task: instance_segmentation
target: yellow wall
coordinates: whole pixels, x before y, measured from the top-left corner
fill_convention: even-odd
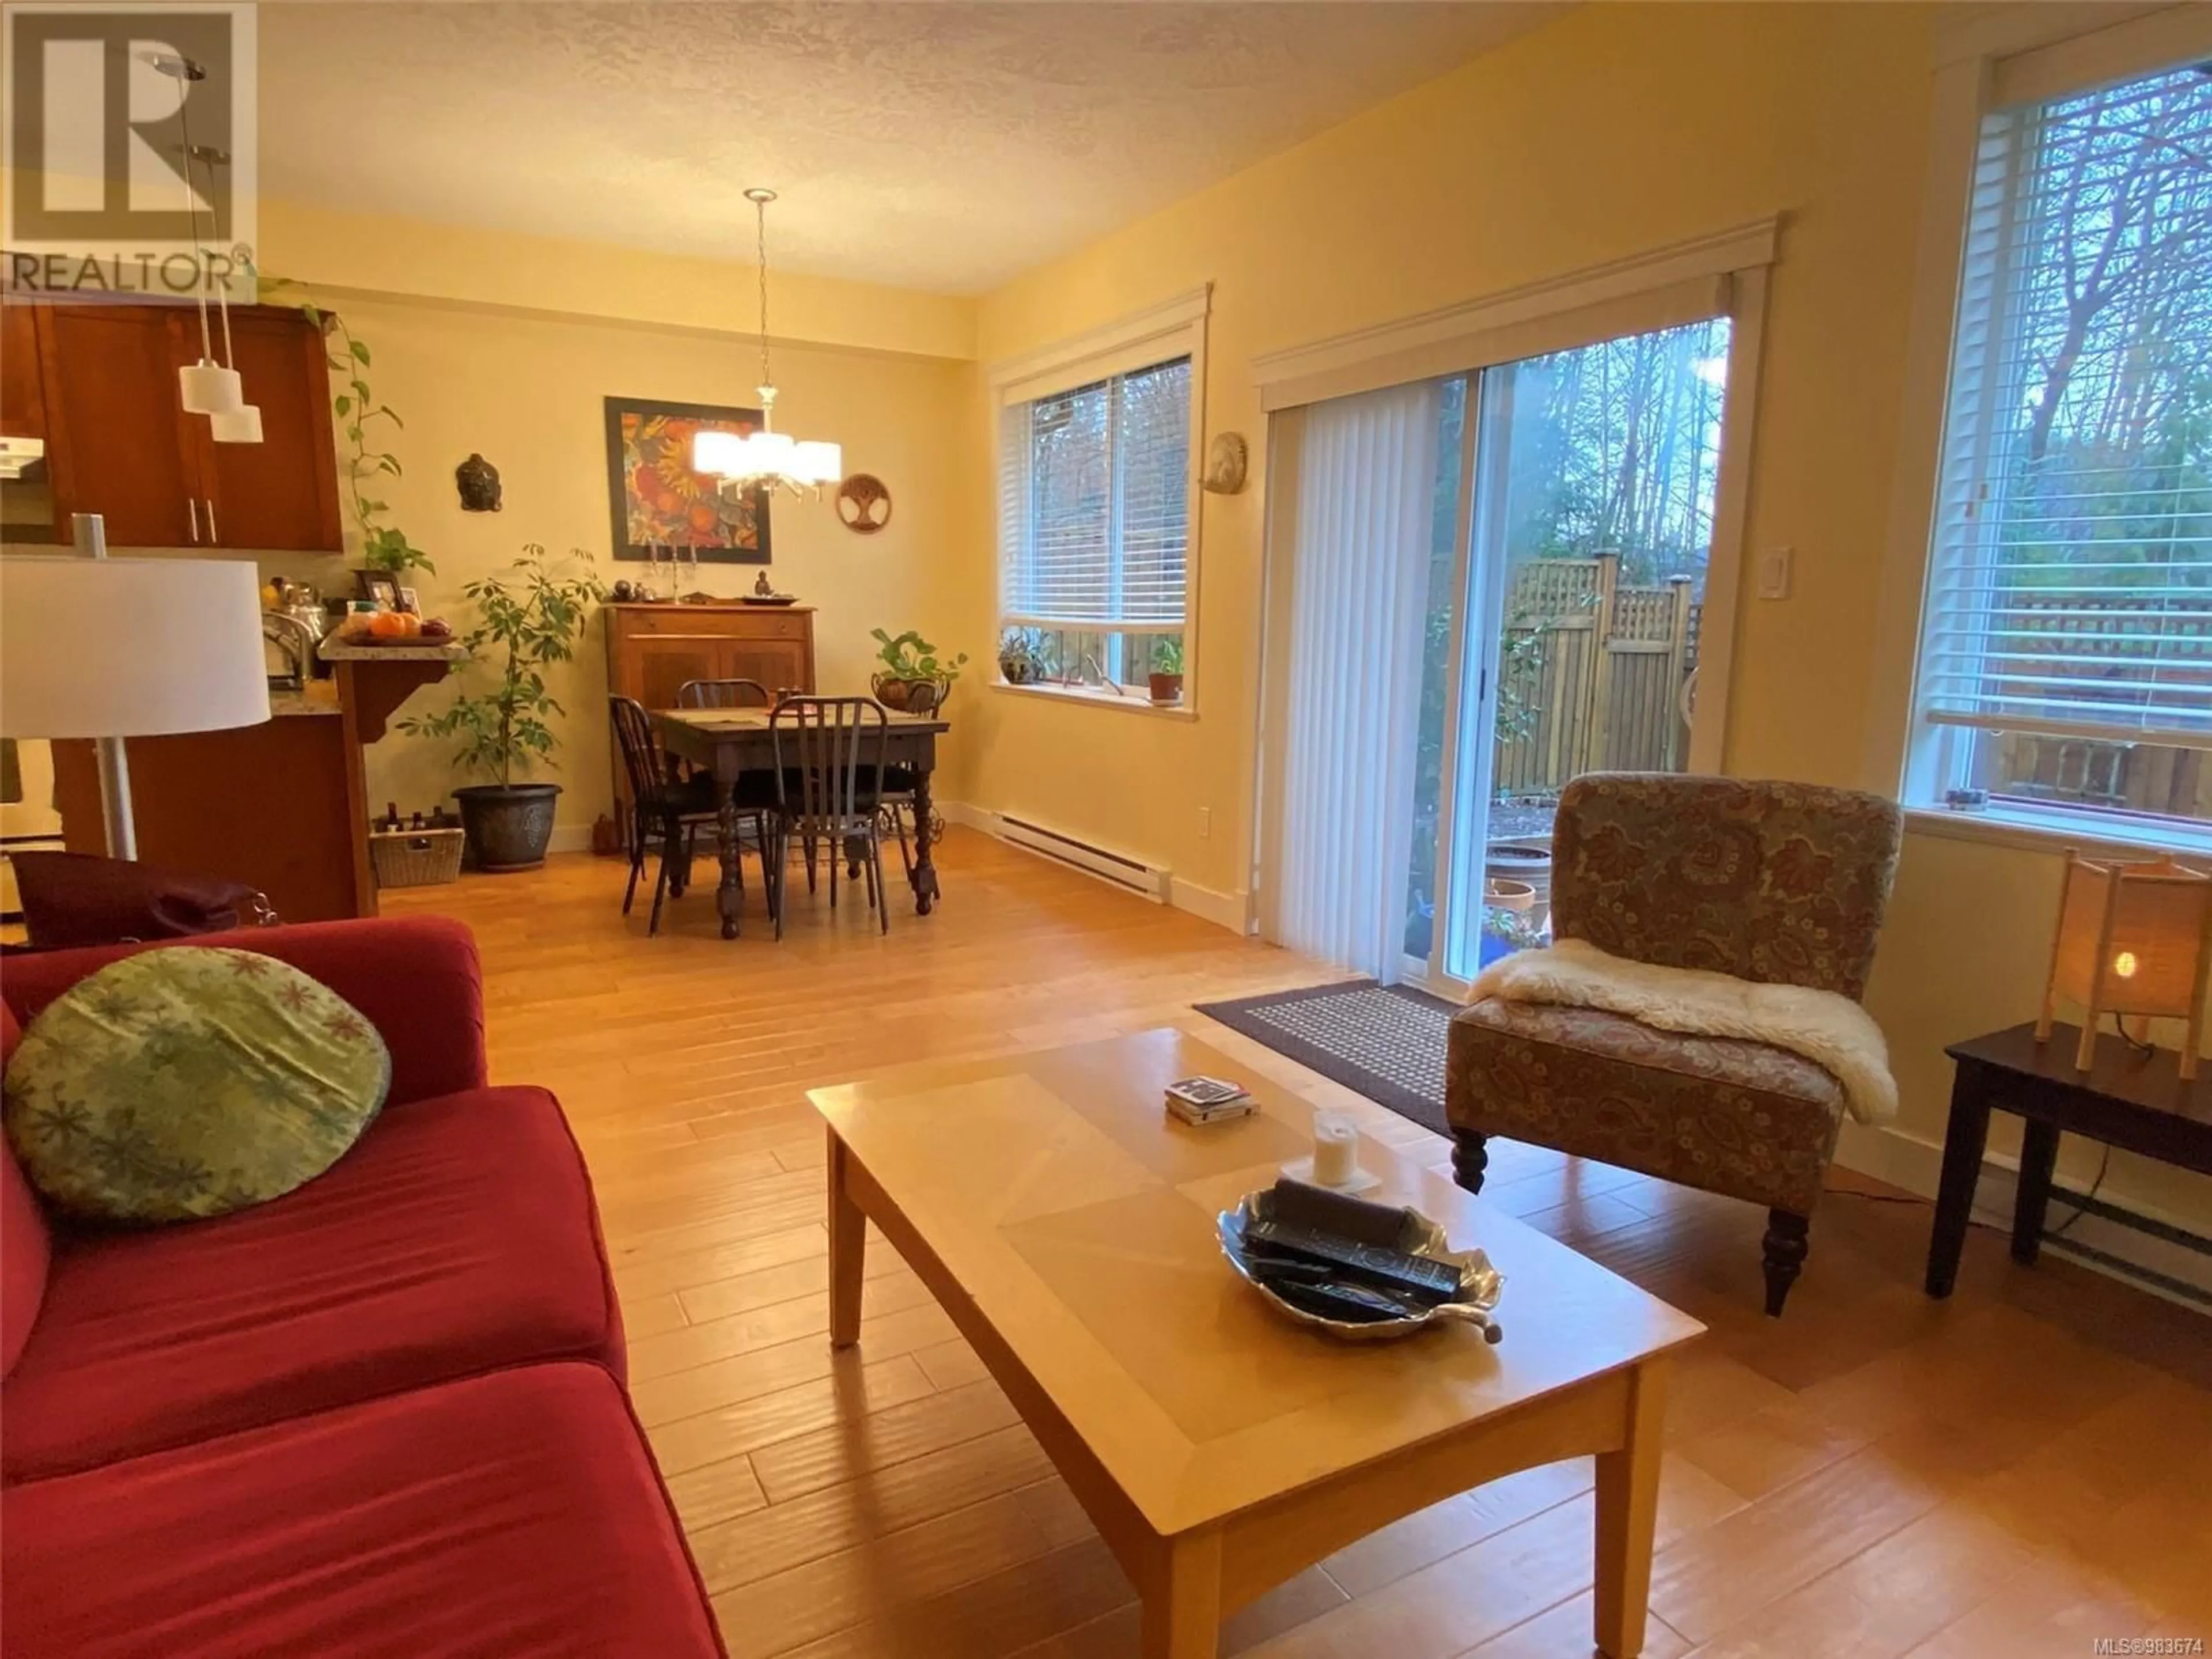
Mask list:
[[[1795,590],[1786,601],[1744,600],[1725,744],[1729,771],[1893,789],[1894,778],[1864,778],[1880,585],[1931,109],[1933,9],[1925,6],[1590,6],[986,297],[978,355],[994,361],[1070,336],[1207,280],[1215,283],[1206,392],[1206,431],[1242,430],[1262,461],[1265,427],[1250,374],[1253,356],[1557,276],[1776,212],[1787,216],[1771,290],[1746,546],[1796,549]],[[1249,887],[1265,476],[1238,497],[1204,497],[1194,723],[1048,703],[1001,693],[969,700],[969,732],[950,794],[983,807],[1018,811],[1174,868],[1178,877],[1229,895]],[[1869,999],[1893,1042],[1908,1136],[1940,1142],[1949,1075],[1942,1043],[2033,1014],[2056,891],[2052,855],[1911,836]],[[2107,1191],[2212,1221],[2212,1183],[2119,1158]],[[991,567],[976,556],[954,602],[960,643],[981,653],[994,636]],[[972,418],[988,434],[979,369]],[[1879,1160],[1898,1148],[1862,1142],[1857,1155]],[[1199,835],[1198,806],[1212,807],[1212,836]]]
[[[1906,188],[1924,160],[1929,15],[1919,7],[1589,7],[986,297],[978,343],[987,361],[1021,353],[1210,279],[1215,283],[1206,392],[1208,431],[1243,431],[1261,463],[1266,428],[1250,374],[1252,356],[1559,275],[1781,210],[1790,215],[1775,283],[1751,529],[1753,544],[1789,542],[1799,550],[1796,596],[1747,617],[1734,696],[1729,763],[1738,770],[1848,781],[1860,763],[1856,685],[1863,679],[1917,202]],[[976,805],[1025,810],[1164,864],[1205,887],[1233,894],[1248,888],[1265,465],[1241,496],[1204,498],[1194,723],[989,696],[962,790]],[[959,620],[967,649],[987,649],[994,621],[988,568],[971,566]],[[1199,837],[1199,805],[1212,806],[1212,835]]]
[[[696,291],[665,279],[700,263],[586,248],[590,281],[571,287],[532,263],[545,249],[533,240],[314,215],[310,229],[345,228],[346,238],[289,239],[302,218],[279,208],[264,222],[268,270],[315,277],[374,353],[374,388],[407,422],[389,439],[407,472],[377,492],[438,571],[416,580],[426,611],[467,624],[464,583],[507,564],[527,542],[592,552],[601,580],[641,576],[642,565],[612,562],[602,398],[610,393],[675,401],[750,403],[758,349],[738,334],[697,329]],[[936,572],[964,551],[968,523],[967,366],[954,356],[893,355],[900,341],[965,350],[968,304],[877,290],[796,277],[776,287],[790,301],[774,356],[780,424],[798,434],[841,441],[848,469],[877,473],[894,492],[893,521],[872,538],[845,530],[829,501],[779,500],[773,507],[774,580],[817,607],[817,678],[825,690],[863,690],[873,650],[868,629],[931,623]],[[543,775],[566,786],[556,821],[574,836],[607,806],[611,796],[602,627],[595,618],[575,663],[556,677],[556,694],[567,708],[558,768]],[[457,781],[440,744],[393,733],[369,750],[370,799],[427,809]],[[460,511],[453,468],[475,450],[501,471],[504,509],[494,515]],[[264,567],[337,591],[358,557],[266,557]],[[462,239],[483,263],[383,264],[394,248],[420,250],[449,234]],[[727,595],[750,588],[759,567],[702,565],[700,586]],[[837,344],[783,343],[787,327],[816,327]],[[405,714],[437,708],[442,691],[417,692]],[[708,268],[720,283],[750,283],[749,270]],[[359,292],[386,282],[406,285],[401,295]],[[589,307],[582,315],[540,307]]]

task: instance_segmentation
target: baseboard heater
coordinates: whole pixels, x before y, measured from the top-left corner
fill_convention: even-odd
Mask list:
[[[2212,1310],[2212,1239],[2140,1212],[2054,1183],[2051,1202],[2082,1218],[2061,1237],[2047,1222],[2043,1246],[2173,1298]],[[2091,1231],[2088,1238],[2078,1236],[2085,1229]],[[2057,1225],[2066,1226],[2066,1217],[2061,1216]]]
[[[2060,1182],[2053,1182],[2041,1245],[2047,1251],[2072,1257],[2083,1264],[2171,1298],[2212,1310],[2212,1239],[2190,1228]],[[1978,1185],[1974,1209],[1976,1219],[1997,1231],[2010,1231],[2017,1187],[2016,1171],[2002,1164],[1985,1160]]]
[[[1159,903],[1170,901],[1170,872],[1026,820],[1002,813],[996,817],[996,830],[1001,840]]]

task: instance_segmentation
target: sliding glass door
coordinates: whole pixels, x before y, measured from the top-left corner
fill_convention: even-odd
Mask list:
[[[1497,366],[1450,383],[1440,400],[1436,495],[1440,526],[1430,578],[1404,914],[1402,975],[1446,988],[1465,983],[1488,959],[1547,936],[1551,822],[1560,787],[1577,774],[1597,769],[1680,770],[1686,767],[1706,568],[1712,541],[1730,325],[1718,318]]]

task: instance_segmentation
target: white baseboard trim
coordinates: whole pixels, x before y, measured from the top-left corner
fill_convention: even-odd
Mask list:
[[[978,830],[987,833],[995,833],[996,814],[963,802],[939,800],[933,803],[937,811],[948,823]]]
[[[1170,878],[1170,902],[1174,907],[1243,936],[1254,931],[1250,894],[1225,893],[1200,885],[1180,877]]]
[[[2106,1188],[2095,1204],[2069,1225],[2076,1191],[2063,1181],[2053,1193],[2046,1226],[2067,1225],[2064,1238],[2045,1237],[2041,1247],[2175,1302],[2201,1309],[2212,1307],[2212,1244],[2200,1221],[2177,1216]],[[1939,1188],[1942,1145],[1894,1127],[1867,1127],[1847,1122],[1837,1153],[1836,1163],[1932,1200]],[[1974,1203],[1975,1218],[2009,1235],[2017,1180],[2017,1160],[1999,1153],[1985,1153]]]

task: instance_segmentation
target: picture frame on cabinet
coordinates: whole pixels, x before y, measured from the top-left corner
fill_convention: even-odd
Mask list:
[[[766,490],[752,489],[733,502],[721,495],[718,478],[691,469],[692,441],[702,429],[744,434],[759,429],[763,419],[759,410],[609,396],[604,399],[608,463],[612,556],[618,561],[644,562],[683,548],[699,562],[764,564],[771,562],[770,510]]]
[[[387,573],[362,569],[356,572],[357,592],[360,598],[389,610],[401,610],[401,591],[394,577]]]

